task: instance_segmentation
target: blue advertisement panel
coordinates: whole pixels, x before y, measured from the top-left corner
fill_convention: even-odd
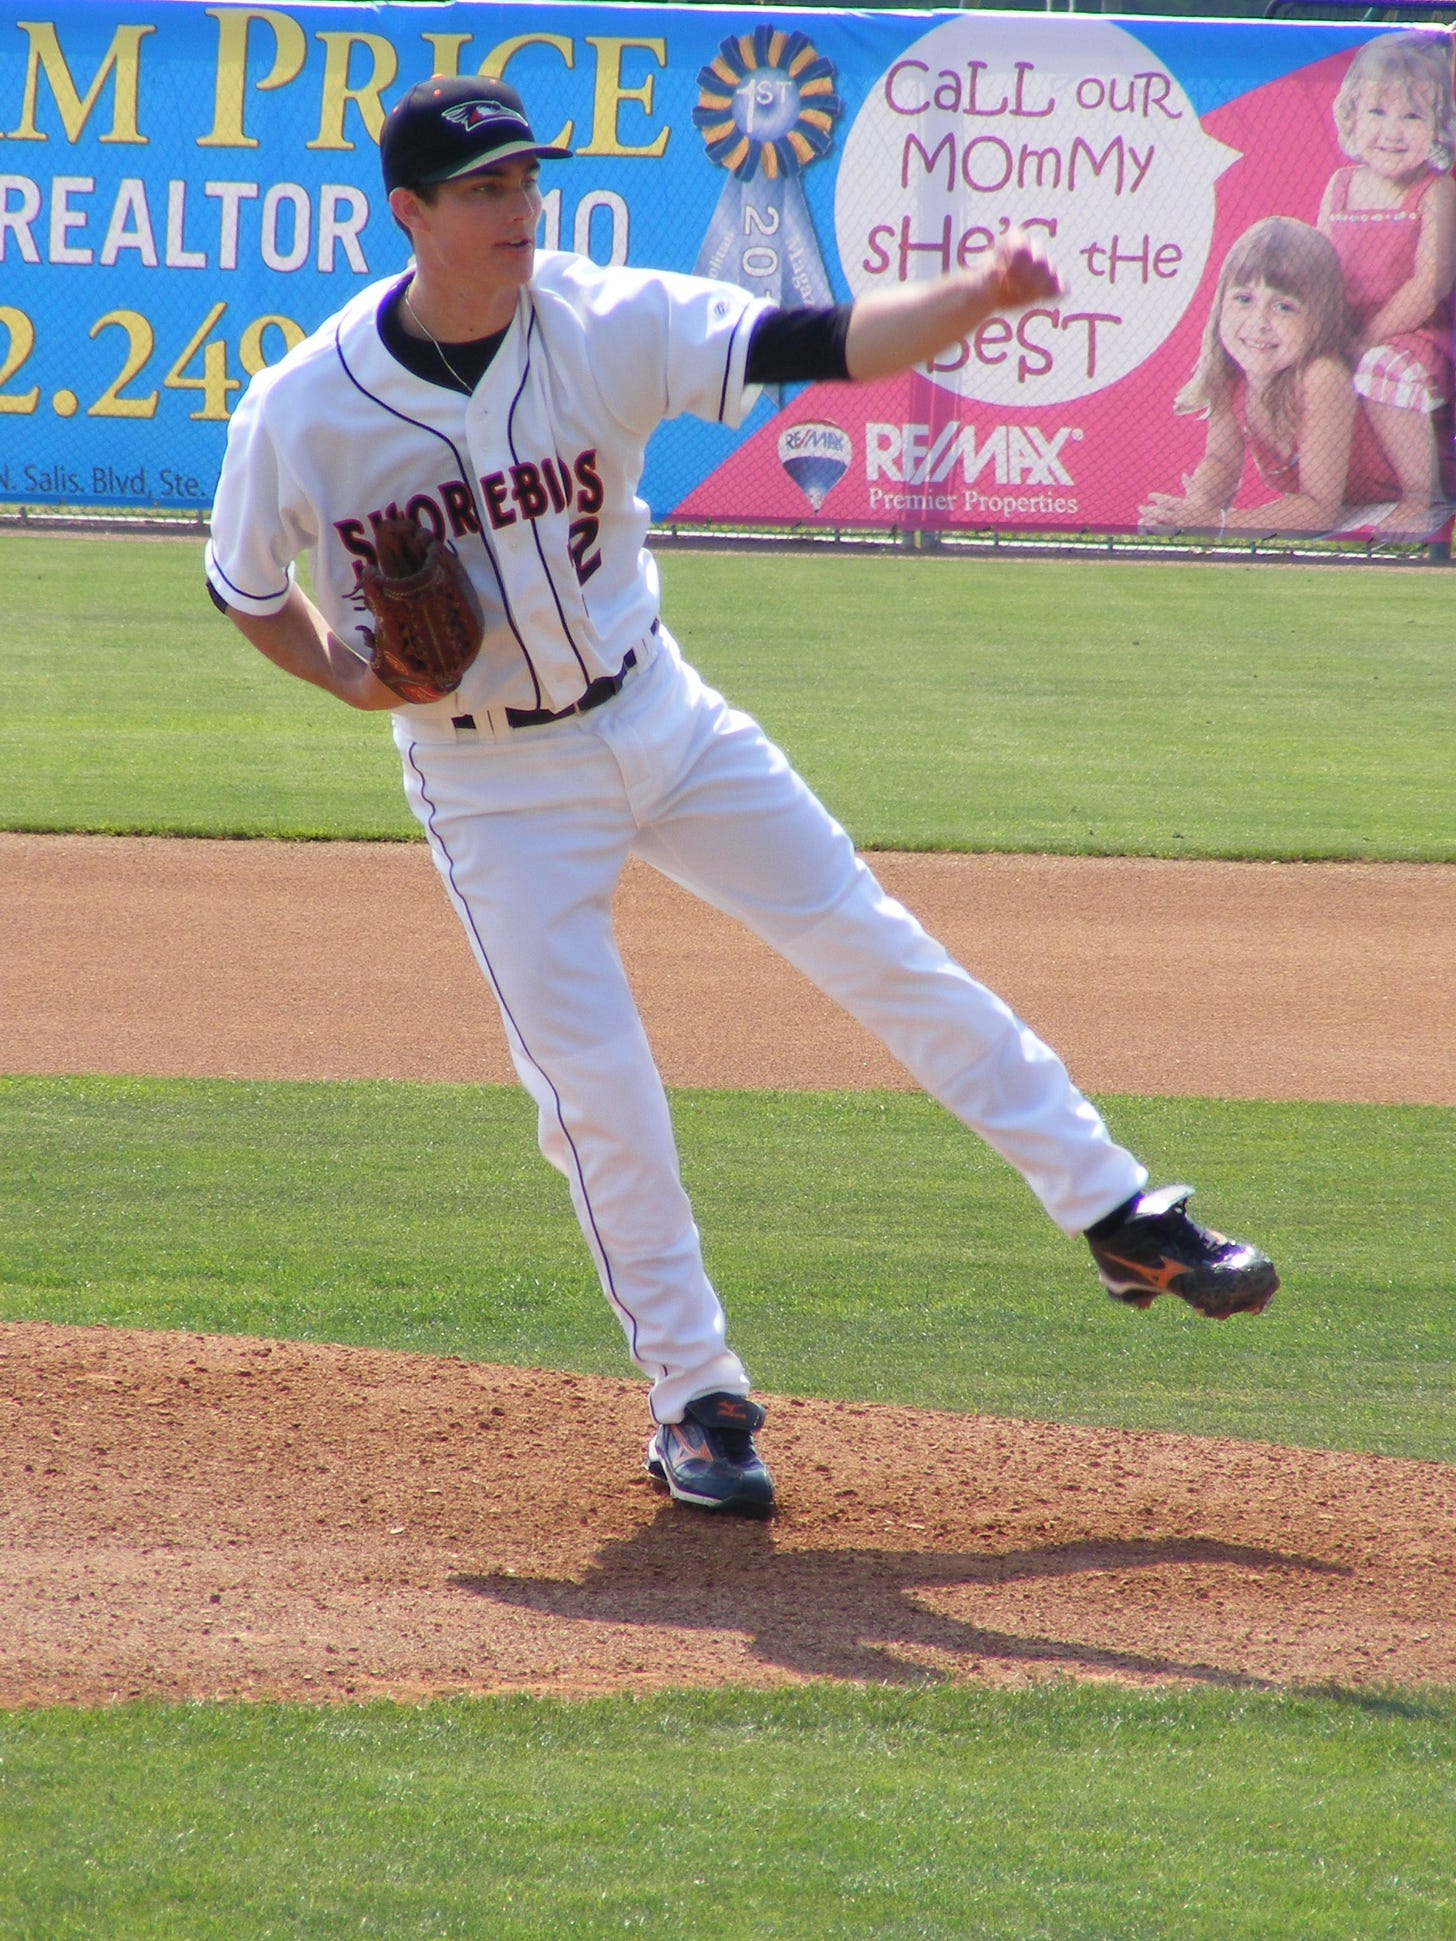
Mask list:
[[[930,368],[888,385],[784,387],[765,394],[740,432],[685,422],[663,428],[643,485],[656,517],[745,523],[1173,531],[1216,528],[1414,532],[1446,517],[1456,223],[1450,42],[1443,30],[967,12],[837,14],[816,10],[490,4],[271,7],[181,0],[66,0],[0,23],[0,502],[205,510],[243,386],[358,290],[409,261],[380,186],[376,143],[385,112],[413,82],[431,73],[503,75],[523,93],[538,134],[575,152],[545,169],[542,243],[598,259],[716,275],[788,304],[844,302],[883,286],[969,266],[1013,222],[1040,229],[1069,286],[1060,303],[993,321]]]

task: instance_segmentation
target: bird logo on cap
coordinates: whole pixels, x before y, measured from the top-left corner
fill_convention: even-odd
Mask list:
[[[474,101],[459,104],[444,111],[441,118],[467,134],[500,118],[516,119],[503,104]]]

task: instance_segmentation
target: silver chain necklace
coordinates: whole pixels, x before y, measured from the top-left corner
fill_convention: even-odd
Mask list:
[[[411,301],[409,292],[412,284],[408,284],[401,293],[402,301],[416,325],[435,350],[444,368],[465,393],[470,394],[474,389],[451,363],[439,341],[419,317]]]

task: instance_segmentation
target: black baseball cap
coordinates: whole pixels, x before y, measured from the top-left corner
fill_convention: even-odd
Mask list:
[[[434,77],[413,86],[386,116],[380,136],[380,153],[385,189],[444,182],[514,157],[529,154],[551,160],[568,158],[573,151],[536,141],[519,94],[508,84],[479,77]]]

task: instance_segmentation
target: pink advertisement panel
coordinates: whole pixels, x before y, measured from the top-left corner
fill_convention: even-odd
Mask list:
[[[877,74],[838,142],[833,241],[850,295],[969,263],[1012,221],[1040,229],[1070,286],[1061,303],[993,321],[926,372],[869,391],[816,385],[785,404],[684,500],[678,518],[775,520],[808,525],[1346,534],[1425,538],[1447,520],[1452,284],[1456,232],[1450,44],[1443,32],[1388,33],[1327,53],[1301,28],[975,14],[933,20]],[[1229,99],[1200,108],[1215,55]],[[1239,64],[1263,73],[1287,55],[1289,68],[1239,89]]]

